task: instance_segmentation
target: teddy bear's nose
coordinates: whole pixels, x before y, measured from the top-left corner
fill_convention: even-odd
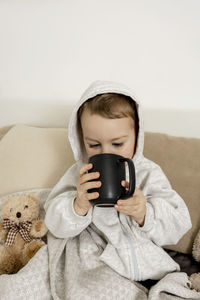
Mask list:
[[[16,213],[17,218],[20,218],[21,217],[21,213],[19,212]]]

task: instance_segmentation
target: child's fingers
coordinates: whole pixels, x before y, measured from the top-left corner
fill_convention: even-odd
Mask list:
[[[142,205],[142,203],[144,199],[144,197],[141,197],[141,192],[136,186],[135,191],[135,192],[133,196],[127,199],[120,199],[117,201],[117,205],[122,206],[120,207],[130,206],[134,206],[134,207],[138,205]]]
[[[99,193],[98,192],[94,192],[92,193],[88,193],[85,195],[86,199],[86,200],[90,200],[97,199],[99,197]]]
[[[131,213],[133,211],[134,208],[135,211],[135,208],[132,207],[134,206],[128,205],[118,205],[118,202],[115,206],[116,209],[121,212],[127,214]]]
[[[94,188],[99,188],[101,186],[101,182],[99,181],[93,181],[89,182],[86,182],[83,186],[82,184],[82,189],[85,191],[87,191]]]
[[[122,182],[121,180],[121,185],[126,188],[126,191],[130,190],[129,189],[129,182],[128,182],[124,180]],[[134,196],[133,194],[134,198],[136,196],[140,196],[141,194],[141,190],[139,188],[135,187]]]
[[[125,186],[125,192],[128,193],[129,189],[129,182],[128,182],[124,180],[121,182],[121,183],[124,188]]]
[[[128,182],[124,180],[122,180],[121,183],[122,186],[128,189],[129,187],[129,182]]]
[[[141,207],[143,207],[142,203],[138,199],[134,201],[133,197],[128,199],[118,200],[115,206],[116,208],[122,212],[130,212],[130,213],[134,211],[136,212],[136,211],[140,210]]]
[[[92,173],[87,173],[83,174],[80,178],[80,184],[82,184],[91,180],[97,179],[100,175],[100,173],[98,172],[90,172]]]
[[[81,167],[79,171],[79,173],[80,177],[94,166],[90,163],[91,164],[87,164]]]
[[[125,214],[137,219],[141,214],[143,215],[142,211],[139,208],[138,206],[138,208],[134,207],[134,210],[132,206],[125,206],[123,207],[115,206],[116,210],[120,212],[121,213]]]
[[[117,205],[120,206],[127,206],[135,204],[133,203],[133,199],[131,198],[127,198],[129,199],[120,199],[117,201]]]

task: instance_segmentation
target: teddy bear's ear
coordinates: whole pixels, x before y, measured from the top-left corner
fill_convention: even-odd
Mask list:
[[[27,197],[28,195],[29,199],[33,200],[37,202],[39,201],[39,197],[35,194],[28,194]]]

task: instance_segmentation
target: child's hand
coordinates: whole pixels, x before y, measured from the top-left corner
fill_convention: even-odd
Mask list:
[[[117,210],[118,211],[128,215],[134,220],[141,226],[145,225],[144,224],[146,211],[146,200],[141,190],[136,187],[133,196],[127,199],[119,199],[116,204],[115,207]],[[123,180],[122,184],[124,187],[128,187],[128,183],[124,181]]]
[[[77,196],[74,202],[74,209],[77,214],[83,216],[87,214],[92,205],[91,206],[90,200],[95,199],[99,197],[99,193],[98,192],[88,193],[88,190],[94,188],[98,188],[102,185],[100,181],[92,181],[90,180],[96,179],[100,176],[99,172],[94,172],[88,173],[86,172],[92,168],[92,164],[91,163],[83,166],[79,171],[80,177],[79,181],[77,185]]]

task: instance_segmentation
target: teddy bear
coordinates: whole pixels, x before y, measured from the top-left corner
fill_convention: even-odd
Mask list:
[[[12,274],[16,273],[24,266],[28,263],[28,262],[35,254],[45,243],[41,238],[45,236],[47,232],[47,228],[43,220],[38,220],[39,214],[39,198],[34,194],[27,194],[29,193],[21,195],[12,195],[2,200],[1,214],[0,229],[0,274]]]
[[[200,229],[194,241],[192,253],[193,256],[196,261],[200,262]],[[191,287],[199,292],[200,292],[200,273],[193,273],[189,278],[191,283]]]

